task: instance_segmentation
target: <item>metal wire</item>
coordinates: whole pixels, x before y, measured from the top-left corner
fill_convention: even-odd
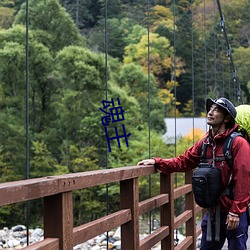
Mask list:
[[[175,120],[175,157],[177,153],[177,105],[176,101],[177,97],[177,92],[176,75],[176,2],[177,1],[173,0],[173,22],[174,26],[173,39],[174,52],[173,59],[174,66],[173,69],[173,73],[174,89],[174,93],[175,99],[174,103],[175,117],[174,122]],[[177,237],[173,240],[175,240],[175,244],[178,245],[178,241],[179,243],[177,228],[175,232],[176,233],[175,237]],[[175,185],[177,188],[177,173],[175,173]]]
[[[151,128],[150,109],[150,100],[151,96],[150,87],[150,0],[147,0],[147,13],[148,11],[147,20],[147,24],[148,42],[148,81],[148,158],[152,157],[151,156],[151,132],[150,134]],[[149,215],[149,231],[151,234],[152,222],[152,214],[150,210]],[[151,175],[148,176],[149,188],[149,197],[151,197]]]
[[[29,0],[26,0],[26,45],[25,49],[26,57],[26,122],[25,120],[26,126],[26,174],[25,179],[29,179]],[[28,202],[26,202],[25,210],[26,216],[26,223],[27,237],[27,245],[29,245],[29,217],[30,203]]]
[[[105,0],[105,70],[105,75],[106,93],[106,102],[108,99],[108,81],[109,77],[108,72],[108,22],[107,24],[108,16],[108,0]],[[108,215],[109,211],[109,187],[107,183],[106,185],[106,215]],[[106,143],[106,169],[108,169],[108,157],[109,155],[108,150],[108,146]],[[108,250],[108,242],[109,244],[108,237],[108,232],[106,232],[107,234],[107,244],[106,246]]]
[[[204,83],[205,97],[207,97],[207,52],[206,35],[206,0],[204,0]]]
[[[173,0],[173,22],[174,26],[173,39],[174,48],[173,61],[174,66],[173,69],[173,73],[174,89],[174,93],[175,99],[174,103],[175,117],[175,156],[176,156],[177,151],[176,147],[177,141],[176,142],[177,134],[176,130],[177,128],[176,123],[177,123],[176,119],[177,113],[177,106],[176,102],[177,94],[176,77],[176,2],[177,1]]]
[[[232,53],[231,46],[229,42],[226,28],[225,19],[223,15],[221,6],[220,1],[221,0],[217,0],[217,4],[219,12],[220,18],[220,23],[221,31],[223,32],[227,47],[227,55],[230,61],[231,71],[232,69],[232,75],[234,86],[234,92],[236,88],[236,93],[238,101],[239,105],[240,104],[242,103],[241,88],[239,80],[237,78],[237,73],[234,62]]]
[[[216,21],[215,23],[216,19],[215,10],[215,1],[213,1],[214,7],[214,88],[216,92],[217,90],[217,39],[216,24],[215,25]]]
[[[194,125],[195,111],[195,107],[194,105],[195,101],[195,97],[194,74],[194,33],[193,22],[194,18],[193,7],[193,0],[191,2],[191,15],[192,35],[191,33],[192,39],[192,73],[191,77],[192,81],[192,107],[193,123],[193,145],[195,140]]]

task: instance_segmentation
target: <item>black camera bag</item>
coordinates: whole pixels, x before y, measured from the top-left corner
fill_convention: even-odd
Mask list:
[[[217,168],[212,166],[212,164],[208,163],[200,163],[198,167],[194,172],[192,178],[192,183],[193,191],[196,203],[200,206],[204,208],[213,207],[217,205],[218,204],[221,193],[221,170]]]

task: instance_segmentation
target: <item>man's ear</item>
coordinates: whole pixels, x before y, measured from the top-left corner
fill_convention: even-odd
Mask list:
[[[224,120],[225,122],[229,122],[232,118],[231,115],[228,114],[228,116],[227,114]]]

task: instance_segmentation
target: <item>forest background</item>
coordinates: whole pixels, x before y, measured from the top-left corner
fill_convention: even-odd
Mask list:
[[[237,72],[237,82],[233,79],[231,66],[227,55],[228,49],[221,29],[218,8],[215,0],[144,1],[120,0],[38,0],[1,0],[0,5],[0,181],[4,182],[53,175],[134,165],[142,159],[156,156],[168,158],[179,154],[201,137],[203,131],[196,130],[181,138],[177,138],[175,146],[161,139],[166,130],[164,117],[198,117],[205,116],[205,98],[224,96],[229,98],[237,105],[238,101],[236,88],[241,84],[241,102],[249,103],[250,97],[250,59],[250,2],[246,0],[221,0],[222,7],[229,39]],[[108,206],[106,186],[74,192],[74,220],[75,225],[97,218],[109,211],[115,211],[119,206],[119,185],[115,183],[108,187]],[[107,151],[107,141],[101,120],[104,115],[99,108],[103,108],[103,101],[111,101],[112,97],[116,106],[118,97],[124,112],[124,123],[127,133],[132,133],[128,139],[129,147],[122,139],[120,149],[115,141],[111,141],[112,152]],[[25,220],[25,204],[0,207],[0,228],[19,224]],[[146,178],[140,178],[140,200],[146,199],[149,193],[158,193],[159,185],[158,176],[154,176],[150,181]],[[34,226],[42,226],[42,201],[38,200],[30,203],[30,215],[29,222]],[[118,133],[123,134],[121,123],[109,124],[109,131],[114,131],[114,126],[118,126]],[[27,171],[27,127],[29,137],[28,176]],[[182,178],[176,176],[175,186],[181,185]],[[28,58],[26,57],[27,33],[29,49]],[[29,13],[27,26],[26,3],[28,3]],[[182,208],[181,202],[178,203],[176,213]],[[27,78],[29,87],[27,92]],[[27,125],[27,111],[29,120]]]

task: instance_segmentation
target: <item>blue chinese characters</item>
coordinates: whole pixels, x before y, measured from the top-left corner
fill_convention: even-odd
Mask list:
[[[117,97],[118,107],[115,107],[113,98],[111,98],[111,101],[102,101],[103,107],[104,108],[98,108],[107,115],[103,116],[101,120],[105,130],[109,151],[110,153],[111,151],[110,141],[116,139],[119,147],[120,149],[120,138],[125,138],[126,144],[128,148],[128,140],[127,138],[132,134],[130,133],[126,134],[126,132],[124,124],[122,124],[123,131],[123,135],[118,135],[117,127],[114,127],[115,131],[115,136],[109,137],[107,127],[111,121],[112,123],[121,121],[125,120],[124,116],[124,112],[125,112],[120,104],[120,100]]]

